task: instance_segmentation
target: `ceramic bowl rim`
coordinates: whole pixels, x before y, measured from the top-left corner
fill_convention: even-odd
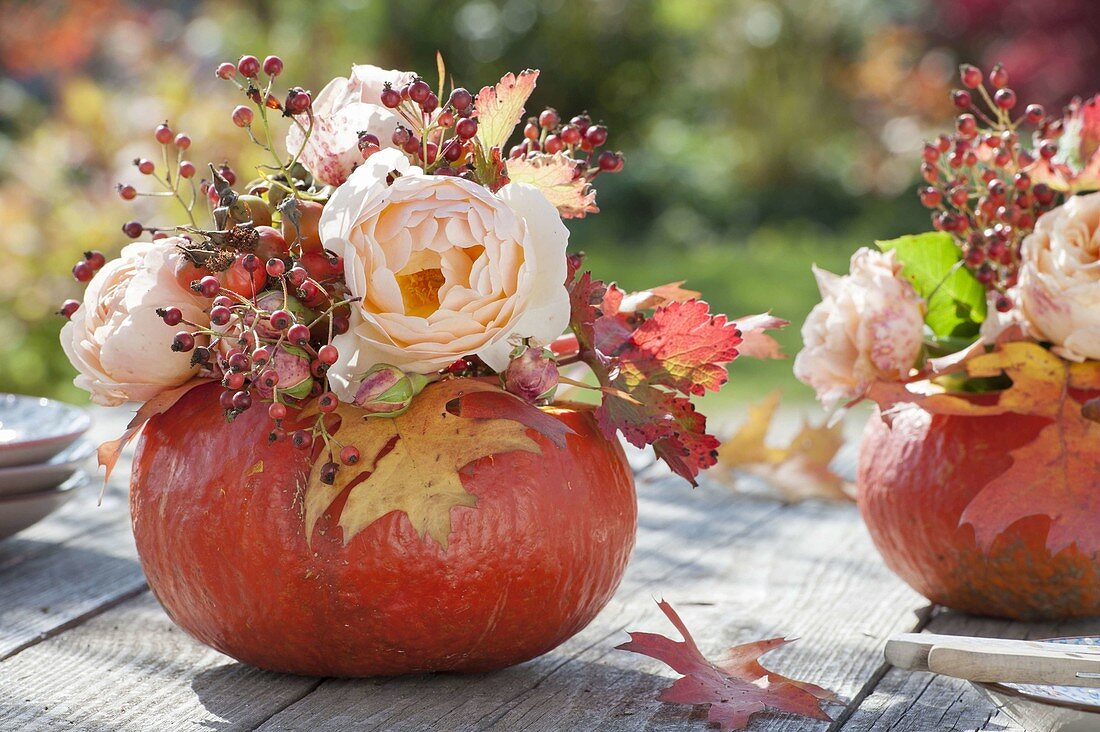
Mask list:
[[[67,432],[11,442],[0,442],[0,451],[7,451],[32,447],[45,446],[53,443],[67,440],[72,443],[91,427],[91,417],[87,412],[73,405],[44,397],[11,393],[0,393],[0,401],[6,401],[13,398],[17,400],[31,400],[39,403],[44,402],[62,409],[74,416],[73,428]]]
[[[22,493],[17,493],[6,495],[0,495],[0,505],[7,503],[15,503],[31,499],[44,497],[51,494],[62,494],[70,492],[78,488],[85,482],[89,482],[89,474],[83,470],[78,470],[59,485],[46,489]]]

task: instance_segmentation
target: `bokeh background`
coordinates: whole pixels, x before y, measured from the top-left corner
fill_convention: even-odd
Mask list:
[[[243,134],[228,121],[236,89],[212,76],[218,61],[277,52],[287,62],[283,80],[315,90],[356,62],[416,70],[433,81],[438,48],[456,82],[473,89],[528,66],[544,70],[528,112],[553,104],[566,116],[586,109],[612,129],[610,145],[627,155],[625,172],[599,180],[600,215],[571,223],[573,248],[586,251],[595,273],[634,289],[682,278],[731,316],[770,309],[794,323],[780,338],[790,354],[798,350],[798,325],[817,299],[810,263],[842,271],[852,250],[873,240],[927,229],[927,217],[914,196],[919,143],[951,121],[948,95],[958,62],[1005,62],[1022,101],[1057,106],[1074,94],[1096,91],[1090,77],[1100,61],[1100,4],[1092,0],[703,0],[311,0],[172,2],[2,0],[0,15],[0,390],[42,394],[83,402],[56,339],[62,320],[53,313],[61,301],[81,291],[68,272],[83,250],[97,248],[113,256],[127,241],[118,228],[126,219],[172,223],[177,212],[119,200],[115,183],[140,183],[132,159],[159,154],[150,132],[164,118],[196,140],[189,155],[197,164],[227,160],[244,171],[253,156]],[[796,400],[810,396],[791,376],[789,362],[735,364],[729,399],[749,400],[780,385]]]

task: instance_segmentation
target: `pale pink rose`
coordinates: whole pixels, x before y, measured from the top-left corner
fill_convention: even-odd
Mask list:
[[[1044,214],[1038,219],[1034,231],[1023,241],[1021,251],[1022,260],[1017,290],[1018,306],[1029,334],[1036,339],[1052,343],[1057,354],[1071,360],[1100,359],[1100,193],[1072,196],[1066,203]]]
[[[906,379],[919,354],[923,339],[925,303],[908,281],[900,276],[901,266],[895,261],[893,253],[861,248],[852,256],[849,275],[838,276],[815,267],[814,271],[823,301],[813,308],[802,328],[803,348],[795,359],[794,372],[797,378],[815,389],[818,397],[827,408],[833,409],[862,396],[874,382],[883,380],[894,381]]]
[[[286,137],[286,146],[291,157],[302,150],[300,160],[319,182],[338,187],[364,159],[358,147],[359,132],[369,132],[377,136],[382,147],[392,146],[391,137],[401,118],[381,104],[380,96],[386,82],[398,89],[416,78],[413,73],[394,70],[387,70],[371,65],[354,65],[350,77],[333,78],[315,97],[312,104],[314,128],[303,150],[304,133],[300,125],[292,123]],[[303,114],[295,118],[302,126],[308,128],[308,116]]]
[[[555,208],[537,189],[525,184],[508,184],[496,193],[462,178],[425,175],[394,149],[373,154],[333,195],[320,218],[320,233],[325,247],[344,257],[346,282],[352,294],[363,299],[353,307],[351,329],[335,341],[342,357],[329,374],[348,383],[336,393],[347,400],[354,396],[354,379],[378,363],[392,364],[410,372],[432,373],[467,355],[477,355],[494,370],[504,371],[516,338],[526,337],[545,345],[561,334],[568,323],[570,307],[565,285],[568,232]],[[392,185],[386,185],[390,173],[397,175]]]
[[[146,401],[166,389],[183,384],[199,371],[190,364],[191,353],[175,353],[170,348],[175,334],[180,328],[168,326],[155,312],[157,308],[172,306],[180,308],[184,319],[208,328],[207,301],[178,282],[175,273],[183,258],[176,246],[182,239],[167,238],[156,241],[132,243],[124,248],[119,257],[106,263],[89,283],[81,305],[61,331],[61,344],[71,363],[80,373],[74,380],[75,385],[90,392],[92,402],[113,407],[126,401]]]

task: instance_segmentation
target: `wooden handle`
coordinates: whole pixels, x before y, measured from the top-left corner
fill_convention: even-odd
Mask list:
[[[1100,686],[1100,647],[1072,645],[1052,642],[942,635],[926,633],[897,634],[886,643],[885,655],[888,662],[900,668],[929,671],[976,681],[993,681],[1023,683],[1062,684],[1081,686]],[[1096,674],[1097,678],[1083,677],[1077,673]]]
[[[929,653],[928,664],[932,672],[958,678],[981,682],[999,682],[1100,687],[1100,656],[1067,650],[1055,651],[1039,651],[1032,649],[967,648],[934,646]]]

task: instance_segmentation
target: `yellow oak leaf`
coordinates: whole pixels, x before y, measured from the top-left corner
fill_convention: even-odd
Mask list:
[[[924,381],[907,384],[891,382],[879,382],[872,386],[867,396],[877,402],[885,412],[899,403],[914,403],[931,413],[962,416],[989,416],[1007,412],[1055,418],[1060,412],[1066,386],[1077,388],[1100,388],[1100,371],[1097,364],[1071,364],[1034,342],[1017,341],[1000,344],[993,351],[969,358],[962,365],[970,378],[987,378],[1005,375],[1012,381],[1011,386],[1001,391],[988,393],[996,399],[992,402],[973,399],[971,395],[946,391],[935,383]]]
[[[805,423],[786,448],[769,447],[766,442],[766,436],[780,403],[780,391],[775,391],[756,404],[749,407],[747,419],[738,431],[719,447],[718,464],[729,470],[746,472],[764,479],[785,503],[793,503],[812,498],[822,498],[832,500],[851,500],[848,483],[828,467],[844,442],[841,425],[830,427]]]
[[[777,390],[767,395],[764,399],[748,407],[746,420],[737,431],[719,447],[718,464],[726,468],[737,468],[759,463],[773,463],[783,458],[783,450],[768,447],[765,442],[766,436],[780,402],[781,392]]]
[[[319,480],[323,458],[314,463],[305,492],[305,530],[311,540],[318,520],[345,491],[349,491],[338,520],[346,543],[370,524],[394,510],[404,512],[422,539],[429,535],[446,551],[451,527],[451,509],[458,506],[474,507],[478,499],[464,489],[459,471],[479,458],[515,451],[541,453],[540,445],[527,434],[527,426],[513,419],[499,418],[478,419],[459,416],[447,410],[449,403],[464,396],[483,391],[501,392],[497,387],[469,379],[453,379],[432,384],[414,399],[408,412],[394,418],[365,417],[363,410],[341,403],[335,412],[341,420],[334,437],[342,444],[355,445],[363,457],[362,470],[342,466],[331,486]]]

